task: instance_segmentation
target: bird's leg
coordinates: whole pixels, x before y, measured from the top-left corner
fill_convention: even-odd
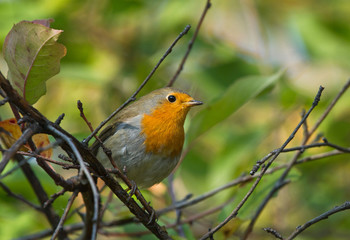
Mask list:
[[[137,189],[137,187],[136,183],[132,180],[130,180],[131,185],[132,186],[127,189],[126,190],[126,191],[130,191],[129,194],[129,196],[127,200],[129,202],[132,196],[136,193]]]

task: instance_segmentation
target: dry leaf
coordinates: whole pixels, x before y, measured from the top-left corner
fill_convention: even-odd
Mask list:
[[[6,148],[10,148],[20,137],[22,134],[20,127],[19,127],[15,118],[11,118],[3,121],[0,121],[0,128],[2,128],[0,132],[0,136],[1,140],[2,141]],[[41,148],[50,144],[49,140],[48,135],[44,134],[37,134],[32,137],[32,139],[37,148]],[[44,157],[49,158],[52,156],[52,149],[48,149],[48,150],[41,152],[40,155]],[[27,153],[30,149],[31,148],[27,145],[25,145],[19,149],[22,151],[26,151]]]

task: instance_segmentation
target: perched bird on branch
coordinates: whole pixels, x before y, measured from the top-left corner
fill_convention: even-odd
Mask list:
[[[105,147],[111,151],[113,159],[116,165],[120,170],[125,171],[129,179],[134,181],[140,188],[146,188],[160,182],[169,175],[176,166],[180,158],[183,146],[185,136],[183,127],[186,116],[191,107],[201,105],[202,101],[196,101],[189,95],[183,91],[168,87],[154,91],[142,97],[137,101],[126,107],[115,116],[112,123],[103,130],[99,137]],[[95,141],[91,148],[99,161],[107,168],[114,168],[110,160],[101,147],[99,141]]]

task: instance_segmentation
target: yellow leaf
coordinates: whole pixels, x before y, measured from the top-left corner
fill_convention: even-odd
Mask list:
[[[35,134],[32,139],[35,144],[37,148],[41,148],[46,146],[50,144],[50,142],[47,134]],[[48,148],[50,149],[44,151],[39,154],[44,157],[49,158],[52,156],[52,148]]]
[[[11,118],[3,121],[0,121],[0,128],[3,128],[0,132],[0,138],[6,148],[9,148],[19,139],[22,134],[21,128],[19,127],[15,118]],[[48,135],[44,134],[37,134],[32,137],[32,139],[37,148],[41,148],[46,146],[50,144],[49,140]],[[52,156],[52,150],[51,148],[47,150],[40,153],[40,155],[44,157],[49,158]],[[28,152],[31,148],[26,144],[19,149],[22,151],[24,151]]]
[[[233,236],[238,229],[244,222],[244,221],[238,218],[234,218],[236,219],[233,219],[224,226],[220,231],[221,232],[224,234],[225,238],[229,238]]]

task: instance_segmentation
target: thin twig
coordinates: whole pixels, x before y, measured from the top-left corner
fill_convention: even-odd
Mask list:
[[[79,168],[79,166],[77,165],[69,164],[54,160],[50,158],[48,158],[33,152],[29,152],[17,151],[17,154],[25,156],[27,156],[35,158],[39,158],[45,161],[61,166],[64,168]]]
[[[100,213],[101,219],[102,219],[107,209],[109,204],[110,204],[113,199],[113,195],[114,195],[112,191],[110,191],[108,195],[108,197],[105,203],[101,209]]]
[[[259,175],[253,176],[249,175],[245,175],[237,178],[226,184],[201,195],[200,195],[195,198],[191,199],[191,194],[187,195],[184,200],[179,201],[172,205],[159,210],[156,212],[158,216],[160,216],[168,212],[172,211],[176,209],[182,209],[187,207],[192,206],[209,198],[221,192],[222,191],[241,184],[244,184],[251,181]],[[302,164],[304,163],[322,159],[328,157],[339,155],[346,153],[336,150],[328,152],[314,155],[303,158],[297,161],[296,164]],[[265,175],[273,174],[275,172],[286,168],[289,164],[284,164],[273,168],[266,171]],[[128,219],[123,219],[122,223],[133,223],[135,218],[126,218]],[[120,222],[118,219],[118,225]]]
[[[35,150],[35,153],[40,154],[40,153],[48,150],[53,149],[58,146],[62,143],[60,139],[56,140],[58,141],[53,142],[42,147],[40,147]]]
[[[157,215],[161,215],[171,211],[175,209],[181,209],[190,206],[194,205],[207,199],[221,192],[222,191],[241,184],[249,182],[256,178],[260,173],[254,176],[248,175],[242,176],[235,179],[224,185],[214,189],[195,198],[191,199],[187,199],[178,202],[173,205],[167,207],[157,211]],[[343,154],[345,153],[337,150],[336,150],[325,153],[318,154],[311,156],[306,157],[297,161],[296,164],[301,164],[307,162],[313,161],[337,155]],[[273,168],[266,171],[265,175],[271,174],[279,170],[286,168],[289,164],[284,164]]]
[[[52,204],[58,197],[63,195],[67,190],[66,189],[62,189],[62,190],[50,196],[50,199],[46,201],[43,205],[44,208],[48,207],[47,206]]]
[[[26,129],[18,140],[7,150],[3,153],[3,157],[0,163],[0,175],[8,163],[11,158],[16,154],[17,150],[27,142],[31,137],[31,136],[35,134],[37,130],[36,125],[32,126],[34,127],[28,128]]]
[[[268,233],[272,234],[275,238],[283,240],[283,239],[282,235],[275,230],[276,229],[268,228],[264,228],[262,229]]]
[[[2,187],[5,192],[10,196],[15,198],[23,202],[29,206],[33,208],[38,211],[42,212],[42,208],[41,207],[34,204],[29,201],[22,196],[14,193],[3,183],[0,180],[0,187]]]
[[[244,235],[243,239],[247,239],[252,230],[257,219],[271,198],[278,190],[278,188],[272,188],[271,190],[264,199],[254,215],[244,234]],[[276,181],[275,186],[283,183],[289,172],[299,157],[304,151],[304,148],[301,148],[295,155],[292,159],[279,179]],[[304,123],[313,109],[313,108],[317,106],[319,101],[320,101],[321,94],[324,88],[320,86],[319,90],[313,102],[312,106],[307,113],[302,115],[302,117],[301,121],[298,126],[304,125]],[[304,136],[304,139],[301,147],[303,147],[308,139],[309,139],[309,136]],[[293,139],[296,132],[295,130],[294,134],[291,135]]]
[[[322,139],[324,142],[324,144],[330,147],[334,148],[338,150],[346,153],[350,153],[350,148],[345,148],[329,142],[328,141],[326,138],[322,138]]]
[[[150,223],[149,218],[150,215],[141,208],[132,198],[130,199],[128,194],[120,185],[105,169],[96,159],[87,148],[83,145],[75,138],[66,131],[50,121],[45,117],[36,109],[28,104],[13,88],[8,80],[2,75],[0,70],[0,86],[5,91],[11,102],[15,104],[15,105],[23,115],[29,116],[30,120],[39,124],[43,131],[44,132],[53,136],[58,139],[63,138],[64,142],[61,147],[74,159],[78,158],[81,168],[87,169],[82,162],[82,155],[84,159],[94,171],[110,188],[114,193],[142,223],[147,228],[157,237],[163,239],[168,239],[169,237],[165,229],[162,228],[158,223],[154,221]],[[59,218],[51,208],[49,209],[44,209],[46,215],[51,225],[55,228],[59,222]],[[37,194],[41,204],[47,201],[48,198],[44,190],[40,192],[35,188],[43,189],[38,181],[37,182],[38,187],[32,187],[39,194]],[[98,205],[97,201],[92,201],[92,210]],[[35,175],[32,171],[27,173],[28,178]],[[87,175],[89,181],[87,181],[89,184],[92,176]],[[31,183],[35,181],[34,179],[27,180]],[[88,233],[91,237],[91,226]],[[93,220],[93,215],[87,219]],[[91,211],[91,215],[95,214],[96,212]],[[24,166],[28,165],[30,169],[30,165],[26,163]],[[89,227],[94,224],[89,223]],[[20,157],[24,157],[19,155],[14,155]],[[62,239],[65,237],[62,233]]]
[[[167,87],[171,87],[174,83],[179,75],[183,69],[185,63],[190,53],[196,39],[201,26],[208,11],[211,6],[211,4],[210,0],[207,0],[205,7],[200,18],[193,36],[188,45],[187,51],[186,52],[176,72],[172,78],[167,85]]]
[[[92,228],[92,238],[95,239],[97,234],[97,226],[99,207],[99,194],[96,186],[90,174],[90,173],[85,165],[81,155],[80,153],[70,138],[50,125],[47,127],[54,133],[61,137],[70,147],[75,155],[81,167],[80,170],[80,176],[83,172],[87,179],[91,188],[93,194],[94,208],[92,222],[93,223]]]
[[[318,128],[325,118],[334,107],[337,102],[347,89],[349,88],[350,84],[350,80],[348,80],[348,81],[326,109],[324,113],[319,119],[313,127],[308,133],[308,135],[304,135],[301,145],[302,148],[297,152],[289,163],[285,170],[277,181],[276,184],[284,182],[290,171],[295,164],[296,164],[297,160],[304,151],[304,147],[305,145],[309,140],[311,136],[316,130]],[[268,202],[271,198],[276,192],[277,190],[276,189],[272,189],[262,202],[262,204],[254,216],[252,220],[245,233],[245,238],[247,238],[253,228],[253,226],[256,220]],[[343,148],[336,145],[330,144],[324,137],[324,143],[325,143],[329,146],[341,151],[346,152],[350,151],[348,150],[350,149]],[[313,104],[313,106],[318,97],[318,102],[320,97],[320,96],[316,97]],[[305,117],[304,115],[303,120]]]
[[[295,147],[287,148],[282,151],[283,153],[295,151],[299,151],[303,152],[305,149],[322,147],[326,146],[331,147],[345,153],[350,153],[350,148],[346,148],[329,142],[324,138],[323,139],[324,143],[312,143],[308,145],[304,145]],[[260,160],[257,161],[250,172],[250,175],[254,175],[257,172],[261,165],[265,163],[271,156],[275,155],[278,151],[278,149],[276,149],[272,151]]]
[[[74,201],[78,194],[78,191],[75,191],[71,196],[66,207],[62,216],[51,238],[51,240],[57,239],[56,238],[60,230],[62,230],[63,226],[63,224],[72,205]]]
[[[157,211],[157,215],[161,215],[176,209],[184,208],[195,204],[204,200],[230,187],[236,186],[241,183],[245,183],[252,180],[258,176],[251,176],[247,175],[247,176],[240,177],[223,186],[221,186],[209,192],[199,196],[193,199],[188,199],[188,196],[182,201],[178,202],[174,205]],[[332,156],[333,156],[345,153],[336,150],[325,153],[323,153],[311,156],[298,160],[296,164],[300,164],[321,159]],[[132,223],[139,222],[135,217],[119,220],[115,220],[111,222],[107,222],[102,225],[104,227],[118,226],[127,224]],[[28,240],[41,238],[46,237],[52,234],[52,230],[44,230],[44,231],[28,236],[16,240]],[[74,224],[72,225],[68,225],[63,227],[65,232],[70,233],[83,229],[83,224]],[[287,164],[284,164],[269,170],[264,174],[271,174],[277,171],[287,167]],[[183,223],[189,221],[186,219],[181,222]],[[83,204],[78,208],[83,208],[84,206]],[[175,226],[173,224],[168,226]]]
[[[309,132],[309,128],[308,125],[307,120],[306,120],[303,125],[303,135],[304,139],[308,138],[309,134],[310,136]],[[303,109],[301,115],[301,117],[304,117],[305,113],[305,109]]]
[[[167,225],[168,228],[173,228],[180,224],[182,225],[187,223],[191,223],[197,220],[212,214],[222,209],[229,204],[232,203],[235,198],[232,198],[227,201],[223,203],[218,206],[212,208],[199,213],[192,216],[183,220],[179,221],[178,223]]]
[[[80,115],[83,119],[89,128],[91,132],[93,132],[93,128],[91,122],[88,121],[84,113],[83,107],[83,103],[79,100],[77,102],[77,106],[80,112]]]
[[[308,111],[288,138],[279,149],[278,151],[261,171],[260,175],[257,178],[250,189],[241,201],[228,217],[214,228],[201,237],[201,239],[206,239],[208,238],[217,231],[229,222],[231,219],[236,217],[239,211],[245,203],[256,188],[263,176],[267,170],[278,156],[294,137],[297,132],[308,117],[314,108],[317,106],[321,96],[322,92],[324,89],[321,85],[319,89],[319,90],[314,100],[312,105]]]
[[[65,114],[63,113],[56,119],[55,123],[56,125],[60,125],[61,122],[65,116]]]
[[[27,161],[24,161],[24,157],[20,155],[16,154],[14,158],[17,162],[22,163],[21,165],[21,169],[27,179],[27,181],[31,186],[41,206],[44,206],[45,202],[49,199],[47,194],[40,181],[33,170],[32,169],[30,165]],[[44,208],[42,208],[42,212],[44,212],[44,213],[52,228],[52,229],[56,228],[57,225],[59,221],[59,217],[51,206],[47,206]],[[59,239],[66,239],[67,235],[63,230],[59,234]]]
[[[176,223],[169,224],[164,227],[169,228],[175,228],[179,226],[180,225],[182,225],[195,222],[197,220],[201,219],[217,212],[224,208],[226,206],[234,200],[234,198],[232,198],[220,205],[204,211],[187,218]],[[126,233],[111,233],[104,231],[99,231],[104,235],[108,236],[123,237],[140,237],[146,235],[151,233],[147,231],[138,232]],[[109,226],[109,227],[117,225],[114,223],[107,223],[103,225],[105,226]],[[119,221],[117,224],[119,225]]]
[[[53,231],[52,229],[48,229],[43,231],[42,231],[29,235],[17,238],[14,240],[35,240],[44,238],[49,236],[52,235]],[[83,223],[79,223],[75,224],[69,225],[63,227],[63,231],[69,233],[73,233],[82,229],[83,229],[84,225]]]
[[[14,172],[21,168],[21,166],[22,166],[27,163],[27,161],[30,159],[22,158],[22,160],[17,163],[14,167],[5,173],[1,175],[0,176],[0,180],[10,175]],[[21,155],[20,153],[19,155]]]
[[[135,183],[129,180],[126,174],[120,170],[113,159],[112,155],[105,149],[103,149],[104,152],[109,159],[114,168],[109,172],[112,172],[116,174],[116,176],[120,178],[127,186],[130,190],[130,194],[129,198],[131,198],[131,194],[135,194],[136,197],[142,205],[152,217],[153,213],[154,215],[154,210],[150,205],[145,199]],[[151,218],[150,221],[153,221]]]
[[[106,119],[100,123],[100,124],[87,138],[83,140],[83,143],[87,145],[91,139],[91,138],[95,136],[100,129],[109,121],[120,111],[127,105],[131,102],[134,101],[136,96],[141,90],[153,75],[157,69],[167,56],[171,53],[173,48],[180,39],[189,31],[191,25],[187,25],[185,28],[178,36],[164,54],[157,64],[135,92],[132,95],[129,99],[128,99],[117,109]]]
[[[171,201],[172,204],[177,203],[176,198],[174,186],[174,176],[172,173],[168,178],[168,190],[170,195]],[[176,224],[179,226],[176,228],[176,232],[177,230],[179,236],[184,237],[185,237],[185,233],[183,228],[182,225],[178,224],[181,220],[182,213],[181,209],[177,208],[176,210],[175,208],[176,216]]]
[[[350,79],[349,79],[337,95],[333,100],[331,103],[327,108],[323,114],[315,124],[311,130],[309,132],[309,136],[311,136],[316,130],[323,121],[327,116],[329,113],[333,108],[342,95],[343,95],[350,86]]]
[[[73,190],[76,185],[71,181],[67,181],[59,174],[45,161],[38,157],[36,160],[39,166],[54,180],[56,184],[61,186],[68,190],[73,191]],[[32,139],[28,139],[28,144],[33,152],[40,153],[40,150],[36,148],[36,146]],[[61,140],[59,140],[49,145],[48,144],[48,149],[50,148],[59,142],[61,142]],[[31,126],[27,127],[30,128]],[[46,150],[45,148],[42,149]]]
[[[298,226],[294,232],[288,237],[287,236],[286,240],[291,240],[293,239],[302,232],[309,227],[318,222],[326,219],[330,216],[338,212],[339,212],[350,209],[350,202],[348,201],[345,202],[345,203],[340,206],[337,206],[330,210],[311,220],[307,222],[301,226]]]
[[[74,190],[77,185],[72,181],[65,180],[64,177],[59,174],[44,160],[38,154],[38,157],[36,157],[36,160],[38,164],[52,179],[55,183],[57,185],[61,186],[67,190],[72,191]]]
[[[244,235],[243,235],[242,239],[247,239],[248,237],[248,236],[252,230],[258,217],[264,208],[271,197],[284,186],[289,183],[291,182],[287,180],[286,180],[282,182],[277,182],[269,193],[267,197],[265,197],[264,201],[260,204],[255,213],[255,214],[249,224],[245,231]]]

